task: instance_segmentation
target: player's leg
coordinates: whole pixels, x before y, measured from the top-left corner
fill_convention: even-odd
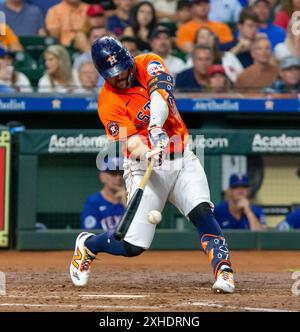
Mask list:
[[[226,285],[221,285],[224,289],[220,291],[229,292],[233,292],[234,289],[229,251],[223,234],[221,228],[216,220],[212,210],[213,205],[210,200],[210,194],[206,176],[204,171],[197,157],[191,151],[186,150],[183,159],[183,166],[179,174],[175,185],[170,195],[169,199],[183,214],[189,218],[196,228],[200,239],[200,243],[203,250],[208,256],[213,268],[214,275],[218,282],[216,286],[219,287],[222,278],[226,278],[230,279]]]
[[[119,255],[127,257],[133,257],[140,254],[150,247],[155,232],[156,226],[148,222],[147,216],[150,211],[155,210],[162,211],[168,196],[168,190],[162,186],[157,174],[154,170],[146,187],[138,209],[123,241],[117,241],[114,237],[114,232],[110,231],[97,235],[89,233],[81,233],[77,238],[74,256],[70,266],[70,272],[72,280],[75,285],[82,286],[87,284],[89,276],[91,263],[97,254],[103,252],[115,255]],[[129,201],[140,183],[143,176],[144,172],[131,165],[129,168],[125,168],[124,175]]]

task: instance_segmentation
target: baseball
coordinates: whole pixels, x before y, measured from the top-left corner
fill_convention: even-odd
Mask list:
[[[160,223],[162,219],[162,216],[160,212],[156,210],[154,210],[150,212],[149,211],[148,218],[149,223],[156,225]]]

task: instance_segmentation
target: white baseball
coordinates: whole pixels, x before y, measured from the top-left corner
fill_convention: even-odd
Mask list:
[[[156,225],[160,223],[162,219],[162,216],[160,212],[156,210],[152,210],[154,211],[149,212],[148,217],[148,222],[152,224]]]

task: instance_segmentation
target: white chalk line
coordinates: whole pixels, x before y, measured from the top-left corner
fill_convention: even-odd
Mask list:
[[[130,306],[126,305],[122,306],[116,305],[88,305],[76,304],[78,305],[72,304],[42,304],[22,303],[0,303],[0,307],[14,307],[14,306],[18,307],[22,306],[23,307],[49,307],[70,308],[75,308],[79,309],[83,308],[90,309],[159,309],[163,307],[159,306]]]
[[[235,306],[213,302],[189,302],[191,303],[186,303],[193,306],[210,307],[221,308],[226,309],[237,310],[241,311],[242,310],[249,311],[268,312],[298,312],[295,310],[277,309],[267,308],[247,307]]]
[[[127,299],[144,298],[150,296],[148,295],[140,295],[122,294],[83,294],[79,294],[79,297],[88,298],[118,298],[123,299],[121,298]]]
[[[77,296],[83,299],[104,298],[129,299],[135,299],[148,297],[150,295],[144,295],[124,294],[80,294]],[[71,293],[70,296],[56,295],[51,295],[37,296],[39,295],[34,296],[20,295],[8,295],[0,296],[0,300],[2,298],[28,298],[35,299],[37,298],[42,299],[40,298],[47,299],[74,299],[74,296],[71,296]]]

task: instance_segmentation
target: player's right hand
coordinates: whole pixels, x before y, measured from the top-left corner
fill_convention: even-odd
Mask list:
[[[147,152],[146,153],[146,158],[149,162],[153,160],[154,162],[153,166],[156,167],[157,167],[161,166],[166,157],[163,146],[161,145],[157,145]]]

